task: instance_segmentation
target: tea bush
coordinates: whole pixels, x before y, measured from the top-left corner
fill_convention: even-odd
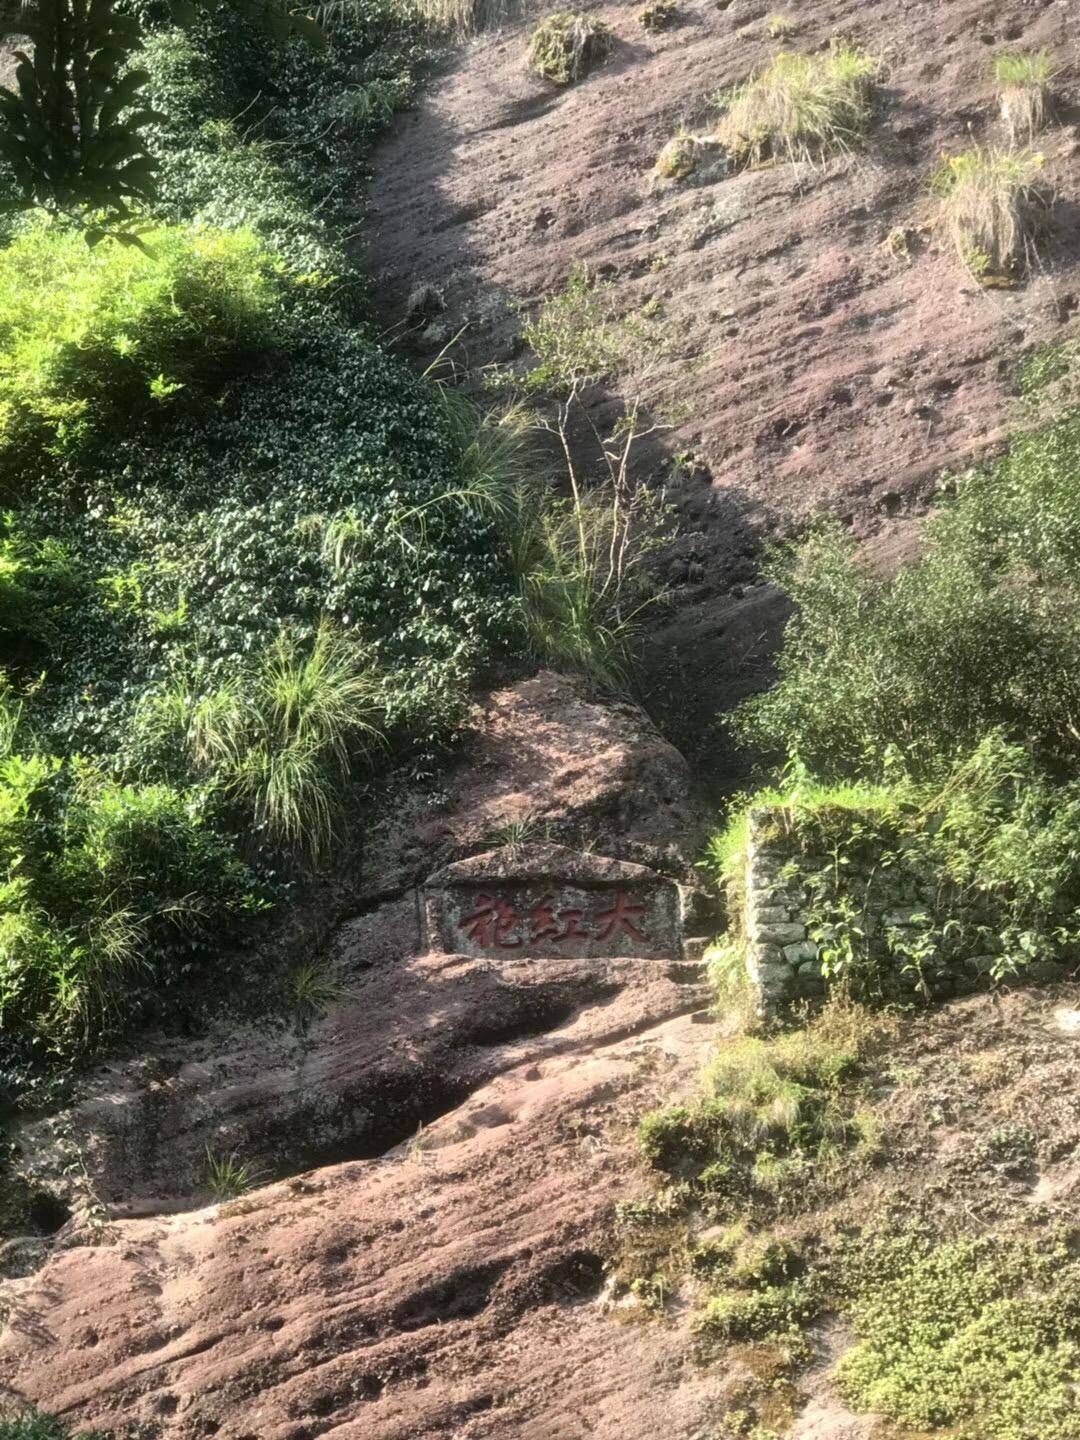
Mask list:
[[[273,45],[258,28],[226,9],[179,33],[153,3],[137,6],[152,31],[144,55],[160,117],[151,138],[164,166],[158,216],[141,249],[103,242],[91,250],[75,228],[34,223],[0,252],[0,451],[10,506],[0,529],[0,1098],[47,1098],[45,1074],[145,1018],[182,1023],[231,983],[227,953],[348,826],[362,823],[361,789],[375,754],[424,768],[452,732],[471,683],[492,654],[523,637],[520,598],[498,497],[517,476],[514,448],[479,441],[471,414],[387,356],[361,316],[362,280],[346,257],[346,237],[361,216],[365,149],[412,87],[427,53],[412,24],[390,0],[365,0],[337,17],[327,49]]]

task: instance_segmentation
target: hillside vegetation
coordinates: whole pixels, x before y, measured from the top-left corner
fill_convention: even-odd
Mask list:
[[[636,977],[686,1021],[621,1054],[601,1086],[576,1092],[549,1059],[592,1065],[586,1024],[454,1121],[490,1077],[400,1099],[407,1080],[372,1088],[384,1153],[367,1136],[336,1170],[347,1195],[407,1193],[428,1239],[380,1212],[356,1245],[351,1200],[324,1230],[334,1188],[293,1176],[265,1202],[246,1195],[266,1178],[239,1152],[207,1151],[206,1189],[223,1209],[200,1219],[200,1271],[168,1224],[136,1231],[164,1274],[244,1273],[237,1309],[310,1263],[311,1330],[268,1360],[266,1387],[294,1421],[394,1405],[394,1424],[492,1436],[517,1413],[495,1383],[421,1407],[485,1324],[503,1341],[529,1309],[546,1308],[544,1353],[581,1315],[679,1330],[690,1355],[666,1351],[666,1383],[688,1390],[723,1372],[704,1402],[720,1440],[809,1437],[808,1402],[827,1396],[826,1428],[879,1440],[1076,1440],[1080,1432],[1080,1228],[1076,1225],[1075,987],[1037,998],[1027,982],[1065,982],[1080,967],[1080,341],[1014,345],[986,315],[1008,427],[966,439],[950,469],[928,394],[959,392],[955,376],[925,378],[897,427],[937,478],[918,517],[910,478],[857,515],[859,456],[826,507],[814,478],[830,461],[825,415],[892,405],[901,384],[866,332],[914,322],[904,300],[853,316],[846,231],[766,342],[739,327],[806,273],[724,271],[724,300],[699,308],[724,360],[694,352],[649,399],[653,369],[694,347],[694,328],[667,328],[662,226],[697,186],[744,186],[679,233],[688,255],[756,219],[751,183],[771,176],[788,222],[872,150],[878,176],[925,135],[891,70],[904,57],[841,30],[802,44],[808,13],[738,16],[769,52],[708,92],[633,177],[650,218],[633,232],[617,200],[593,200],[619,231],[611,262],[563,265],[557,285],[501,299],[514,339],[472,369],[447,294],[473,257],[454,251],[445,277],[410,276],[402,348],[431,361],[410,367],[375,328],[380,296],[354,261],[371,142],[420,84],[437,33],[474,34],[487,7],[363,0],[320,12],[326,47],[268,36],[252,16],[218,9],[185,29],[146,6],[144,137],[162,167],[137,229],[33,207],[7,222],[0,271],[0,1104],[48,1108],[83,1062],[143,1024],[191,1025],[243,978],[242,950],[346,847],[361,847],[380,778],[405,772],[431,792],[470,695],[482,678],[542,660],[625,695],[679,526],[667,489],[730,518],[741,503],[739,454],[809,495],[783,539],[737,553],[789,617],[766,686],[711,719],[737,755],[746,789],[719,808],[700,871],[731,922],[699,973],[687,955]],[[1063,107],[1056,54],[979,36],[983,113],[890,205],[871,263],[905,274],[938,252],[949,283],[980,308],[1025,290],[1071,211],[1056,195],[1040,140]],[[557,1101],[568,1167],[612,1168],[605,1125],[636,1149],[649,1193],[618,1204],[607,1233],[513,1290],[518,1251],[542,1261],[543,1229],[503,1256],[479,1211],[541,1212],[545,1159],[498,1137]],[[513,27],[514,62],[552,112],[583,87],[622,82],[635,57],[618,26],[591,12],[559,11]],[[588,996],[496,1028],[436,956],[423,956],[424,1027],[462,1026],[462,1048],[508,1055],[524,1036],[572,1027],[624,982],[593,977]],[[140,1333],[222,1366],[229,1406],[250,1401],[251,1326],[276,1333],[297,1317],[199,1312],[206,1344],[173,1323],[170,1292]],[[712,363],[731,365],[744,438],[713,463],[665,438],[691,424],[696,377]],[[762,813],[808,862],[782,873],[802,908],[741,930]],[[298,1019],[297,1070],[332,982],[309,962],[235,998]],[[799,391],[798,345],[825,348],[840,330],[866,348],[850,371],[823,365],[818,392],[769,410],[752,349],[781,391]],[[816,1000],[764,1014],[757,942],[816,967]],[[686,1028],[721,1017],[720,1040],[692,1093],[659,1099]],[[175,1378],[85,1379],[91,1403],[179,1406]],[[99,1440],[66,1420],[28,1409],[0,1420],[0,1440]],[[538,207],[503,230],[538,246],[588,220]],[[870,937],[869,892],[881,869],[915,905]],[[657,0],[633,20],[653,43],[671,43],[684,19],[675,0]],[[863,540],[897,517],[907,523],[905,563],[882,565]],[[489,213],[434,189],[431,236]],[[386,1301],[376,1248],[391,1236],[411,1290]],[[303,1229],[243,1251],[273,1227],[270,1207],[303,1206]],[[953,1007],[936,1008],[929,972],[962,959]],[[469,1192],[463,1234],[440,1230],[455,1182]],[[357,1309],[331,1336],[320,1307],[333,1294]],[[386,1047],[419,1070],[406,1016]],[[705,644],[681,682],[709,691]],[[533,833],[525,813],[494,837],[512,846]],[[532,94],[494,130],[545,113]],[[748,244],[783,265],[791,237],[770,250],[764,228]],[[643,1011],[606,1048],[657,1029]],[[101,1239],[91,1176],[74,1140],[75,1159]],[[141,1356],[125,1317],[107,1342]],[[933,360],[919,336],[907,380]],[[41,1341],[27,1323],[10,1352]],[[525,1080],[548,1100],[517,1103]]]
[[[389,760],[426,775],[453,734],[473,681],[514,654],[554,655],[609,675],[620,654],[617,586],[591,600],[612,517],[602,509],[584,526],[527,474],[523,418],[482,420],[446,386],[411,373],[380,344],[367,318],[367,281],[349,256],[363,213],[362,176],[370,141],[414,89],[431,46],[425,31],[390,0],[373,0],[342,12],[325,47],[275,41],[252,21],[224,9],[182,30],[150,12],[140,61],[151,118],[145,137],[162,164],[155,202],[137,238],[86,235],[80,223],[31,210],[12,223],[0,259],[0,600],[0,839],[2,843],[0,1091],[10,1100],[136,1021],[181,1020],[231,984],[227,956],[313,867],[329,864],[335,840],[362,832],[365,778]]]

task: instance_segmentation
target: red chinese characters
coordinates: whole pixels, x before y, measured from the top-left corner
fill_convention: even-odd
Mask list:
[[[465,931],[473,941],[482,948],[514,949],[523,946],[522,938],[510,939],[510,934],[517,925],[517,913],[507,900],[482,894],[477,897],[475,911],[460,921],[458,928]]]
[[[635,922],[643,918],[646,912],[646,906],[632,904],[628,895],[620,889],[611,908],[599,914],[598,920],[603,922],[603,928],[596,938],[602,943],[617,937],[624,932],[636,941],[643,942],[645,937]]]
[[[611,946],[625,937],[637,944],[648,944],[644,926],[647,909],[646,904],[636,903],[627,892],[618,889],[608,901],[600,902],[590,913],[582,904],[557,906],[556,898],[549,893],[522,913],[507,898],[484,893],[476,896],[474,908],[458,922],[458,926],[479,949],[520,950],[530,944],[564,945],[575,941]]]

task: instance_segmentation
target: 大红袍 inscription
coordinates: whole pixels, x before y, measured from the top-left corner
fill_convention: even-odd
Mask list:
[[[681,902],[677,885],[644,867],[576,852],[554,844],[525,847],[508,847],[450,866],[430,878],[425,889],[425,915],[429,946],[452,953],[513,957],[678,957],[681,953]]]

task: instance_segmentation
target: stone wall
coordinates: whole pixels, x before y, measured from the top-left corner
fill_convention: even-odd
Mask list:
[[[965,927],[949,923],[960,913],[958,900],[941,877],[904,860],[902,844],[899,857],[866,851],[846,856],[840,887],[832,882],[837,856],[808,852],[804,840],[786,822],[784,811],[762,808],[750,812],[743,891],[736,898],[747,969],[764,1013],[801,999],[823,996],[831,984],[824,952],[851,940],[860,965],[887,998],[943,998],[991,987],[1003,957],[991,952],[995,922],[992,908],[980,913],[965,900]],[[830,924],[821,897],[839,890],[848,898],[853,910],[845,924]],[[1025,982],[1049,982],[1065,976],[1066,966],[1044,961],[1024,969]],[[861,818],[852,812],[852,828]]]

